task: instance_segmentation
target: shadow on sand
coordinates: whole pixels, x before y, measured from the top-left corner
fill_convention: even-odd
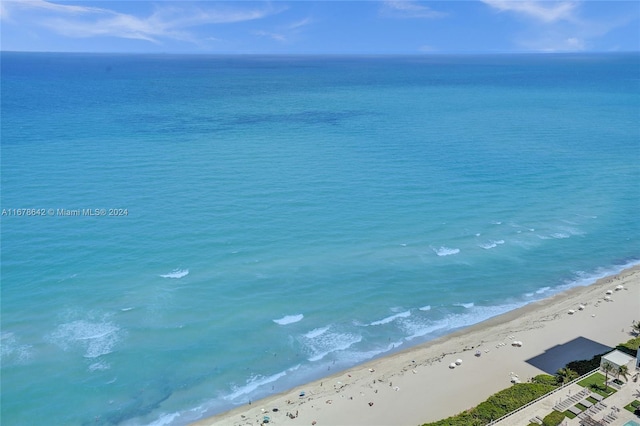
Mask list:
[[[526,360],[527,363],[551,375],[555,374],[558,369],[565,367],[566,364],[572,361],[590,359],[595,355],[604,353],[614,348],[583,337],[579,337],[565,343],[548,348],[541,354]]]

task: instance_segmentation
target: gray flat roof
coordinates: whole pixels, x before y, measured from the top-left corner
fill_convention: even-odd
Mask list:
[[[618,350],[614,350],[601,358],[609,362],[618,366],[625,365],[629,363],[629,362],[635,358]]]

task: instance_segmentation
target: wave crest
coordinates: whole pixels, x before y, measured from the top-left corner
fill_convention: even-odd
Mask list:
[[[444,256],[455,255],[459,253],[461,249],[455,248],[450,248],[442,246],[443,247],[437,248],[432,248],[435,253],[439,256]]]
[[[187,269],[181,270],[183,269],[175,269],[171,272],[166,274],[161,274],[160,277],[178,279],[183,277],[189,274],[189,270]]]
[[[369,324],[372,326],[381,325],[389,323],[396,320],[396,319],[409,317],[412,313],[409,311],[405,311],[385,318],[381,320],[375,321]]]
[[[273,322],[280,325],[286,325],[294,323],[301,321],[304,317],[304,315],[302,314],[297,314],[295,315],[288,315],[283,317],[279,319],[274,319]]]

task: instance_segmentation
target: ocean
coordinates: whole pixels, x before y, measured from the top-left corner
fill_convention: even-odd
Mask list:
[[[1,419],[3,425],[182,425],[349,367],[418,344],[640,263],[640,57],[637,53],[453,56],[227,56],[1,53],[1,280]]]

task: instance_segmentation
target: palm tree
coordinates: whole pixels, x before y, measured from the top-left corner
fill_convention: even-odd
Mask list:
[[[557,371],[557,378],[559,383],[562,384],[567,383],[577,378],[578,377],[578,373],[568,368],[562,368]]]
[[[608,374],[613,371],[614,371],[615,367],[609,362],[603,362],[601,366],[602,369],[605,373],[605,380],[604,385],[605,385],[604,389],[606,392],[608,380]]]
[[[621,376],[625,379],[626,382],[628,374],[629,373],[627,365],[620,365],[616,370],[617,375],[618,377]]]

